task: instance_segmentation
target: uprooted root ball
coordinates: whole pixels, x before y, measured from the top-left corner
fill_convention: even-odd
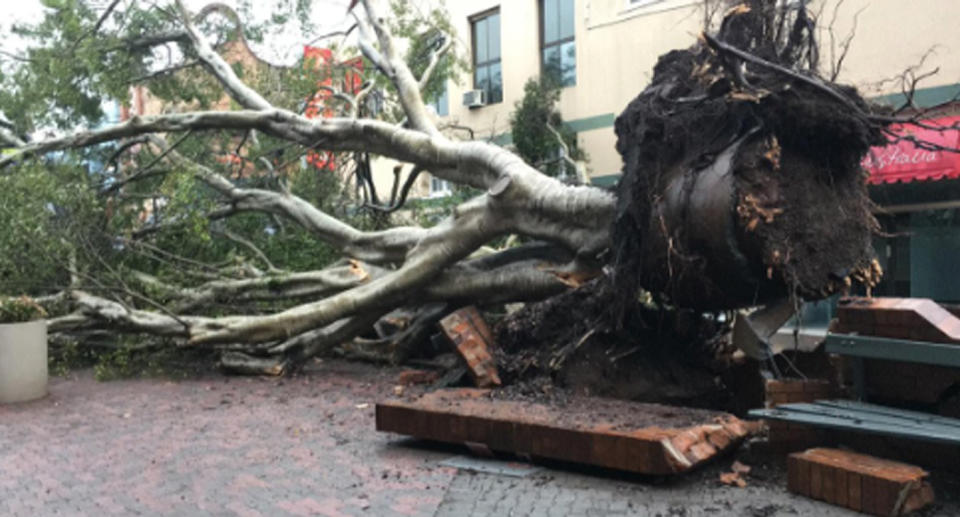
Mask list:
[[[652,83],[616,119],[617,147],[624,160],[624,173],[618,188],[618,211],[615,223],[613,264],[620,295],[619,313],[629,310],[638,288],[644,288],[681,307],[714,310],[758,305],[786,295],[818,300],[850,285],[855,280],[873,286],[881,273],[872,253],[871,238],[878,226],[871,213],[865,178],[859,162],[871,146],[884,143],[881,127],[869,117],[870,109],[854,89],[832,84],[818,77],[813,22],[802,7],[776,7],[777,2],[755,0],[728,13],[717,36],[706,38],[692,49],[669,52],[657,62]],[[757,58],[752,60],[736,53],[737,49]]]

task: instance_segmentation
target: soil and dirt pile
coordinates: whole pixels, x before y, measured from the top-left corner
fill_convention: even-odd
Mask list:
[[[751,402],[741,398],[745,383],[758,379],[756,364],[732,368],[731,349],[726,340],[727,323],[721,316],[658,306],[649,300],[636,306],[620,327],[610,315],[610,282],[602,278],[540,303],[532,304],[500,321],[495,330],[498,346],[496,353],[500,375],[505,385],[500,396],[545,401],[563,401],[569,393],[738,411],[741,404]]]

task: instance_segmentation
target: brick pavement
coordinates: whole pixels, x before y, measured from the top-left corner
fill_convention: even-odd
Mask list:
[[[855,514],[787,493],[781,483],[752,483],[746,490],[719,486],[716,471],[705,471],[669,485],[551,470],[525,478],[469,473],[438,465],[451,451],[413,447],[408,439],[373,431],[373,401],[391,393],[398,371],[330,361],[299,377],[284,380],[216,377],[189,381],[139,380],[97,383],[87,374],[52,381],[49,398],[21,405],[0,406],[0,516],[203,515],[274,516],[298,515],[439,516],[486,515],[610,515],[673,516],[808,515],[842,516]],[[931,515],[958,515],[956,504]]]
[[[0,407],[0,515],[243,515],[398,515],[433,516],[455,471],[434,464],[449,455],[394,446],[395,438],[373,431],[373,401],[391,390],[390,375],[364,366],[338,363],[297,378],[282,380],[220,377],[179,382],[140,380],[98,383],[86,374],[74,380],[53,379],[48,399],[21,405]]]

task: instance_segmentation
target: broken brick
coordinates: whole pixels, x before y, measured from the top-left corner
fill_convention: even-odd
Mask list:
[[[724,428],[720,427],[708,431],[707,436],[708,441],[715,447],[720,450],[726,449],[734,439]]]
[[[788,456],[788,489],[792,492],[865,513],[886,516],[900,516],[933,503],[933,490],[926,480],[928,473],[919,467],[843,450],[823,448],[814,448]]]
[[[397,380],[397,384],[407,386],[421,384],[431,384],[439,378],[439,373],[435,371],[421,370],[405,370],[398,375]]]
[[[466,362],[468,372],[478,387],[485,388],[501,385],[495,361],[490,351],[493,347],[492,334],[477,310],[473,307],[467,307],[452,313],[440,320],[440,325],[444,333],[454,345],[461,358]]]
[[[772,408],[782,404],[804,402],[809,402],[832,397],[835,392],[833,384],[829,380],[821,379],[785,379],[783,380],[767,380],[765,384],[766,401],[764,405],[768,408]],[[772,450],[783,452],[792,452],[823,444],[825,434],[820,430],[810,426],[780,422],[767,421],[766,426],[768,430],[768,444]]]

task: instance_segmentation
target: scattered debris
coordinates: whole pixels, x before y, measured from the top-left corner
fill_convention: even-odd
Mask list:
[[[405,370],[399,374],[396,381],[398,385],[407,386],[425,384],[429,384],[435,382],[440,376],[439,372],[424,370],[414,370]]]
[[[719,478],[721,483],[727,485],[732,486],[736,486],[740,488],[744,488],[747,486],[747,482],[741,476],[741,474],[734,472],[722,472]]]
[[[931,504],[934,499],[933,489],[926,480],[928,473],[919,467],[838,449],[816,448],[788,456],[788,489],[792,492],[864,513],[881,516],[898,516],[907,514]]]
[[[734,461],[731,467],[731,471],[721,473],[719,478],[721,483],[730,486],[736,486],[740,488],[745,488],[748,484],[744,477],[751,471],[751,467],[742,463],[739,461]]]

